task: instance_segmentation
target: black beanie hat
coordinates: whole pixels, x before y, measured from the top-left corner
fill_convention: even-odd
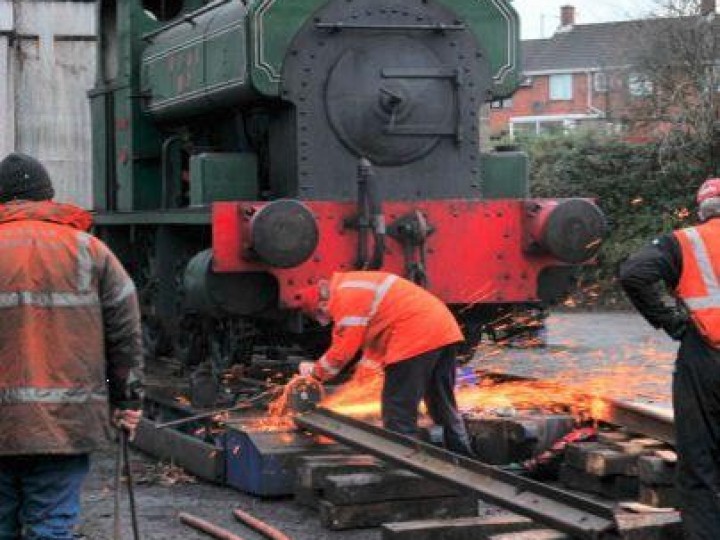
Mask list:
[[[55,193],[48,172],[42,164],[34,158],[20,153],[12,153],[0,162],[0,203],[16,200],[23,200],[40,201],[53,199]]]

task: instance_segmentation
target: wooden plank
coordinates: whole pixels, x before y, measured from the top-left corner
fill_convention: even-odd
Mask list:
[[[597,442],[605,444],[621,442],[626,442],[632,437],[627,432],[614,430],[612,431],[599,431],[597,435]]]
[[[496,535],[488,536],[488,540],[570,540],[571,537],[562,532],[550,529],[536,529],[534,530],[511,533],[505,533]]]
[[[622,452],[634,455],[638,455],[650,453],[667,448],[667,445],[663,442],[655,439],[647,438],[638,438],[623,442],[612,443],[611,446]]]
[[[325,478],[322,490],[324,499],[338,505],[358,504],[397,500],[412,500],[439,497],[449,497],[462,495],[459,490],[437,481],[427,479],[409,471],[399,470],[392,470],[383,472],[346,474],[342,475],[330,475]]]
[[[538,527],[530,519],[513,514],[489,517],[474,517],[450,519],[441,519],[387,523],[382,526],[382,540],[477,540],[487,538],[488,535],[506,533],[515,533]]]
[[[352,505],[337,505],[321,499],[319,507],[321,525],[332,530],[342,530],[358,528],[377,527],[384,523],[411,520],[437,518],[450,518],[476,516],[478,512],[478,501],[473,497],[443,497],[417,500],[410,503],[406,501],[388,501],[384,502]]]
[[[649,485],[657,485],[670,486],[674,484],[676,470],[675,463],[667,461],[659,457],[654,456],[641,456],[638,461],[638,474],[642,483]]]
[[[170,461],[198,477],[211,482],[224,483],[226,479],[226,462],[224,450],[195,437],[173,429],[157,430],[153,427],[153,421],[141,418],[133,443],[133,446],[152,456],[162,460]]]
[[[662,513],[641,513],[617,512],[616,519],[621,540],[681,540],[683,537],[680,515],[678,511],[671,511]]]
[[[303,456],[298,458],[296,463],[297,475],[297,484],[308,488],[317,489],[323,487],[324,479],[330,475],[349,474],[359,472],[373,472],[387,468],[381,461],[371,456],[362,454],[351,454],[353,455],[311,456]]]
[[[636,477],[620,475],[602,477],[590,474],[584,471],[576,469],[565,464],[560,467],[560,480],[567,487],[571,489],[587,493],[593,493],[614,500],[619,500],[633,498],[637,497],[638,491],[638,481]]]
[[[599,443],[574,443],[567,446],[565,457],[566,463],[574,468],[581,470],[593,475],[602,476],[620,475],[637,476],[637,456],[619,451]]]
[[[387,467],[379,460],[371,456],[363,454],[333,454],[329,455],[301,456],[296,460],[296,477],[294,489],[295,501],[299,504],[317,509],[319,501],[322,497],[325,483],[325,479],[328,475],[337,474],[382,471]]]
[[[670,485],[652,485],[640,484],[639,501],[640,503],[659,508],[679,508],[680,498],[675,488]]]

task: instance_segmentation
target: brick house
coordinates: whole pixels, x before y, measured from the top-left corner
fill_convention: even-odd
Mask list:
[[[637,48],[638,34],[645,32],[661,32],[666,19],[654,19],[591,24],[576,24],[574,6],[562,6],[561,11],[561,25],[552,37],[545,39],[523,40],[522,45],[524,81],[512,98],[492,102],[488,116],[491,138],[571,130],[580,127],[587,127],[622,132],[630,109],[642,101],[652,99],[653,85],[633,70],[632,49]],[[702,16],[715,12],[715,0],[702,0]]]

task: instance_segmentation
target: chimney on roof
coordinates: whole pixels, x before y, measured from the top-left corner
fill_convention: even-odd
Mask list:
[[[716,12],[716,0],[702,0],[701,5],[700,11],[701,15],[706,16],[712,14]]]
[[[572,27],[575,23],[575,7],[571,5],[565,5],[560,8],[561,10],[560,18],[561,22],[561,28],[565,28]]]

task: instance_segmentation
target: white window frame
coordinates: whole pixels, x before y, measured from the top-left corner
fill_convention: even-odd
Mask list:
[[[607,73],[603,72],[595,72],[593,75],[593,87],[595,92],[602,93],[608,92],[609,88],[609,78]]]
[[[571,101],[573,98],[573,89],[574,77],[572,73],[567,74],[553,74],[549,75],[549,80],[548,84],[549,92],[549,99],[552,101]]]
[[[506,98],[502,99],[492,100],[490,104],[492,110],[497,110],[508,109],[512,108],[513,104],[512,98]]]
[[[637,73],[632,73],[628,75],[628,90],[631,96],[636,97],[647,97],[652,95],[654,90],[653,82],[652,81]]]

